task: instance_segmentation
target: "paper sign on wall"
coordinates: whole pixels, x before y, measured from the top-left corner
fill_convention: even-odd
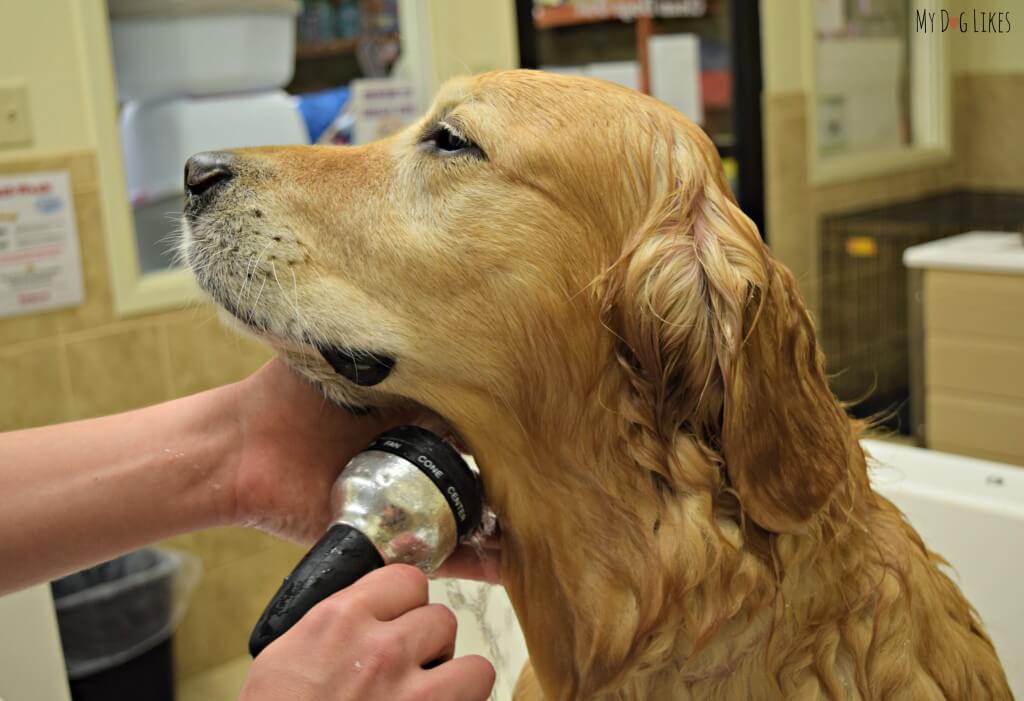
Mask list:
[[[411,123],[420,115],[415,84],[410,81],[388,78],[386,79],[363,79],[353,80],[351,84],[351,111],[354,117],[353,144],[363,144],[389,136]]]
[[[819,152],[824,155],[899,146],[902,142],[902,89],[901,76],[905,75],[902,40],[894,37],[856,37],[821,40],[817,47],[817,68],[818,134]]]
[[[84,297],[80,251],[68,172],[51,172],[0,177],[0,317],[10,316],[82,304]]]

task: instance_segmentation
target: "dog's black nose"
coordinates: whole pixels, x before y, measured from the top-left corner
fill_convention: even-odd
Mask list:
[[[198,153],[188,160],[185,167],[185,186],[189,193],[196,196],[200,195],[221,183],[228,182],[234,175],[232,168],[233,157],[230,153],[217,151]]]

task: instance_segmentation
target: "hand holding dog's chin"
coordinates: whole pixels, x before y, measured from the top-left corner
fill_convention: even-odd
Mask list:
[[[312,544],[322,535],[330,521],[329,501],[331,486],[348,461],[384,430],[416,419],[417,409],[390,409],[357,416],[325,400],[321,392],[287,367],[282,361],[275,359],[241,382],[224,388],[233,414],[232,435],[222,469],[227,474],[222,483],[229,485],[223,509],[226,523],[258,529],[302,544]],[[494,536],[478,547],[462,545],[434,575],[500,583],[500,544]]]
[[[275,359],[241,382],[224,388],[234,409],[233,436],[224,465],[226,490],[225,519],[230,524],[256,528],[293,541],[310,544],[320,537],[330,521],[329,505],[330,489],[337,476],[351,458],[369,444],[376,435],[409,419],[410,412],[394,410],[356,416],[326,400],[319,390],[288,368],[282,361]]]

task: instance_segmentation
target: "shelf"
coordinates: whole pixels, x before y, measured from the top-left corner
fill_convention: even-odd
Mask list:
[[[297,60],[354,54],[360,40],[359,36],[351,38],[335,39],[321,42],[302,44],[297,45],[295,54]],[[379,40],[398,40],[398,34],[385,34],[381,35],[373,35],[372,38]]]
[[[658,13],[658,3],[652,3],[655,9],[653,13],[642,8],[651,6],[637,0],[611,0],[589,11],[586,5],[565,4],[557,6],[547,6],[535,7],[533,11],[534,24],[537,29],[549,29],[615,21],[631,22],[641,18],[675,17],[686,18],[694,18],[704,16],[703,14],[669,13]]]
[[[306,44],[301,44],[296,47],[296,59],[315,58],[350,54],[354,52],[359,41],[354,38],[346,38]]]
[[[738,156],[737,146],[735,142],[735,138],[728,135],[712,136],[713,142],[721,158],[734,157]]]
[[[616,3],[609,3],[603,12],[580,10],[574,5],[570,4],[553,7],[536,7],[533,14],[535,26],[539,29],[547,29],[621,20],[625,18],[619,13],[615,11]],[[636,2],[627,2],[622,4],[631,7],[636,7]],[[637,15],[631,12],[628,17],[633,18]]]

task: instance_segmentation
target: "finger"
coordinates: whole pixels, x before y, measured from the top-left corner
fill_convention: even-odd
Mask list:
[[[426,672],[433,688],[446,690],[444,698],[454,701],[487,701],[494,685],[496,675],[493,665],[483,657],[475,655],[469,655],[452,660]]]
[[[456,615],[447,607],[441,604],[430,604],[408,612],[392,621],[387,625],[397,627],[415,661],[420,664],[449,661],[454,654],[457,625]]]
[[[385,566],[366,575],[343,591],[358,606],[362,606],[380,621],[391,621],[408,612],[428,603],[428,579],[418,568],[409,565],[396,564]]]
[[[501,584],[501,554],[500,549],[488,549],[479,553],[471,546],[460,546],[431,576],[473,580],[497,584]]]

